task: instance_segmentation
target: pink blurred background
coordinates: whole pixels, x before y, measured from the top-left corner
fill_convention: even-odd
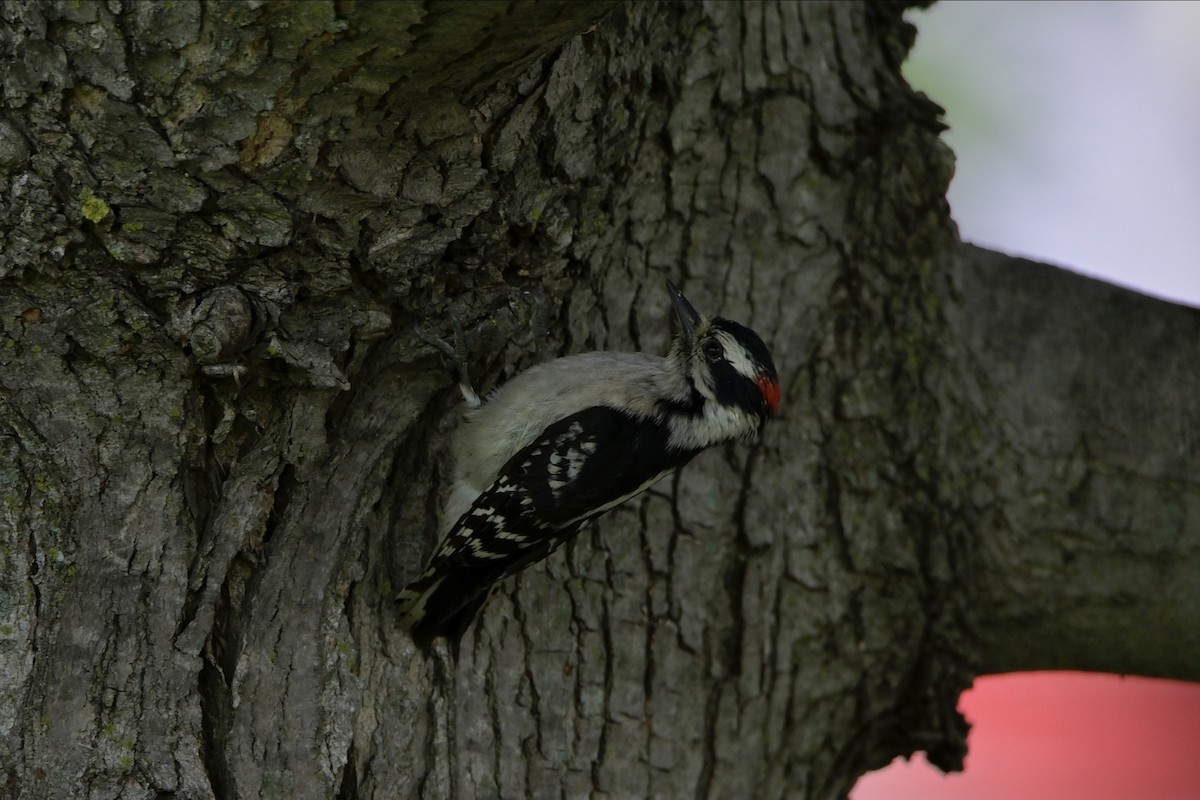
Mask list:
[[[943,2],[910,16],[921,32],[905,75],[947,110],[947,141],[959,158],[949,200],[964,240],[1060,265],[1174,301],[1200,306],[1200,2]],[[1200,684],[1077,673],[1026,673],[981,678],[961,699],[960,708],[973,725],[965,773],[944,777],[918,757],[865,776],[851,793],[852,800],[1200,800]]]
[[[944,776],[918,756],[911,763],[898,760],[886,769],[865,775],[851,793],[852,800],[1195,800],[1200,797],[1200,686],[1169,681],[1072,672],[1052,673],[1043,672],[984,677],[960,699],[960,709],[972,724],[965,772]]]

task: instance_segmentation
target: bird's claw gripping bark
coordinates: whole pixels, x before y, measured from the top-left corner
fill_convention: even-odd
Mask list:
[[[445,355],[452,363],[459,381],[459,388],[466,403],[473,408],[479,407],[483,403],[470,382],[466,363],[456,348],[440,338],[425,331],[419,323],[413,323],[413,332],[420,340],[435,348]],[[461,326],[456,319],[452,319],[456,342],[461,343],[463,338]]]

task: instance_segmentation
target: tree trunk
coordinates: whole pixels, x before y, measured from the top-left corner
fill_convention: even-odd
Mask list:
[[[944,198],[953,158],[938,139],[937,108],[904,84],[899,68],[913,35],[897,4],[795,3],[112,3],[0,5],[0,326],[0,792],[16,798],[842,797],[862,772],[919,749],[945,769],[960,767],[966,734],[955,700],[976,674],[1009,669],[1084,667],[1200,680],[1200,559],[1198,422],[1200,315],[1066,273],[960,245]],[[597,348],[665,352],[671,334],[662,277],[677,280],[700,310],[750,323],[771,346],[784,381],[785,412],[759,444],[711,451],[639,499],[611,512],[569,548],[507,583],[466,635],[460,655],[420,653],[397,627],[392,597],[433,548],[454,380],[411,323],[457,340],[481,389],[547,357]]]

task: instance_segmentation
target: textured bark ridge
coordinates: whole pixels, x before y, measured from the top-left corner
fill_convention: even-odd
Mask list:
[[[1059,323],[1060,309],[959,245],[944,197],[953,159],[937,139],[936,108],[904,85],[898,70],[913,33],[890,3],[137,2],[0,4],[0,795],[24,798],[842,797],[863,771],[919,749],[948,769],[960,765],[966,726],[954,710],[958,693],[983,669],[1090,666],[1190,677],[1200,645],[1185,629],[1197,583],[1195,393],[1172,395],[1183,446],[1159,459],[1124,416],[1148,405],[1096,405],[1107,435],[1038,439],[1022,409],[1046,411],[1039,424],[1056,433],[1078,392],[1035,403],[1063,348],[1023,350],[1004,318],[1040,320],[1071,342],[1093,330]],[[637,501],[614,511],[564,552],[510,582],[468,634],[459,658],[423,656],[397,628],[391,597],[421,566],[435,539],[446,433],[455,420],[450,376],[411,323],[457,340],[482,388],[551,355],[603,348],[666,351],[670,313],[661,278],[677,280],[700,310],[749,322],[771,346],[783,380],[785,411],[759,445],[711,451]],[[1180,635],[1182,654],[1148,633],[1122,649],[1105,649],[1139,609],[1169,609],[1153,636]],[[1138,479],[1111,551],[1107,523],[1122,474]],[[1149,359],[1184,329],[1194,357],[1196,313],[1176,308]],[[1062,274],[1054,290],[1085,314],[1088,282]],[[1102,589],[1070,568],[1081,530]],[[1128,301],[1129,329],[1143,331],[1162,308]],[[1179,355],[1169,373],[1194,388],[1194,361]],[[1119,376],[1097,369],[1084,384],[1093,398]],[[1175,556],[1168,588],[1151,580],[1166,553]],[[1122,591],[1120,568],[1135,563],[1145,581]],[[1084,622],[1088,636],[1062,639],[1063,625]]]

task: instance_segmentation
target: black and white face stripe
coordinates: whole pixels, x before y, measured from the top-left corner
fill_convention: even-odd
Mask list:
[[[760,417],[763,423],[772,411],[761,384],[764,377],[777,386],[778,378],[772,358],[761,338],[753,331],[735,322],[717,317],[699,330],[692,357],[694,381],[698,390],[706,399],[722,405],[738,408]]]
[[[742,374],[752,378],[757,374],[766,374],[777,381],[778,377],[772,357],[765,344],[756,332],[736,322],[718,317],[713,320],[709,329],[715,333],[725,346],[727,357],[737,350],[739,370]]]

